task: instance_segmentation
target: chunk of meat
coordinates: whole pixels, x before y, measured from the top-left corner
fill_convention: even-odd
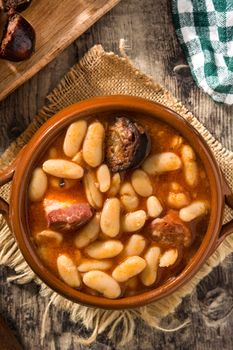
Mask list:
[[[152,234],[152,239],[157,242],[165,246],[178,246],[182,245],[186,247],[190,246],[192,242],[192,235],[190,230],[182,221],[179,217],[177,211],[170,211],[162,218],[157,218],[151,222],[150,226],[150,230]]]
[[[87,203],[64,203],[56,201],[50,200],[44,200],[44,207],[46,214],[48,227],[55,229],[62,232],[71,232],[77,230],[81,226],[85,224],[93,217],[94,211],[92,207]]]
[[[123,117],[116,117],[114,122],[110,124],[107,131],[106,144],[106,161],[108,165],[112,172],[124,171],[128,169],[138,168],[150,152],[151,145],[151,141],[149,136],[145,129],[141,126],[127,118]]]
[[[8,16],[4,26],[3,31],[0,28],[0,35],[1,39],[0,46],[0,57],[6,59],[13,61],[21,61],[29,58],[32,54],[34,50],[35,42],[35,32],[33,28],[29,22],[23,17],[17,13],[13,13]]]
[[[0,7],[6,11],[15,10],[18,12],[24,11],[30,4],[32,0],[0,0]]]

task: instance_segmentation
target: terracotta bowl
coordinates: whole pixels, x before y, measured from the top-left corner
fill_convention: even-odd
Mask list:
[[[233,196],[212,153],[204,140],[197,131],[180,116],[171,110],[159,104],[142,99],[128,96],[111,96],[93,98],[73,105],[66,108],[47,121],[36,133],[29,142],[19,154],[13,164],[0,173],[0,186],[13,179],[9,206],[4,200],[0,198],[0,210],[4,215],[17,241],[19,247],[25,259],[34,272],[51,288],[65,297],[75,302],[97,307],[112,309],[119,309],[136,307],[144,305],[164,297],[170,294],[189,281],[218,246],[233,230],[233,221],[223,225],[223,211],[225,202],[233,208]],[[199,248],[191,260],[181,273],[173,280],[154,289],[143,293],[139,295],[113,300],[85,294],[68,286],[45,267],[37,255],[34,247],[30,239],[27,215],[27,195],[30,175],[38,159],[61,131],[76,120],[94,114],[106,112],[126,112],[143,114],[167,123],[177,130],[187,139],[203,162],[209,179],[211,190],[211,205],[210,220],[207,231]]]

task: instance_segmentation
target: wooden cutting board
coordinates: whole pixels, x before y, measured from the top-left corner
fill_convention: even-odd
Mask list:
[[[31,6],[21,14],[32,24],[36,32],[36,49],[34,54],[29,60],[17,63],[6,61],[0,59],[0,101],[15,89],[36,73],[55,57],[85,31],[95,22],[121,0],[33,0]]]

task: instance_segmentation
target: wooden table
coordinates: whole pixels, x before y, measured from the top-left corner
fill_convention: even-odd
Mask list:
[[[45,68],[0,104],[0,151],[4,150],[27,126],[44,103],[45,97],[72,65],[78,61],[90,47],[97,43],[101,43],[106,50],[118,52],[119,38],[125,38],[129,47],[127,52],[138,67],[150,75],[169,90],[187,106],[226,147],[232,150],[233,146],[233,108],[222,105],[216,104],[195,85],[175,35],[172,23],[169,0],[124,0],[100,20]],[[176,315],[181,321],[189,314],[192,322],[190,326],[174,333],[165,333],[151,329],[139,322],[132,342],[127,346],[131,350],[141,349],[145,350],[154,349],[215,349],[228,350],[233,348],[232,328],[233,324],[233,263],[231,255],[199,284],[190,297],[185,298]],[[42,316],[47,301],[38,295],[38,287],[33,283],[22,286],[6,283],[6,277],[14,273],[10,269],[0,267],[0,312],[26,350],[53,349],[59,350],[88,349],[121,349],[117,345],[111,342],[103,335],[99,337],[97,342],[89,347],[80,346],[75,343],[75,335],[83,330],[70,322],[67,314],[52,307],[49,314],[47,325],[47,335],[43,347],[39,343]]]

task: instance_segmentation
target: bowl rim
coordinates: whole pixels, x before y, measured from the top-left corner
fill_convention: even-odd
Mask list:
[[[104,96],[96,97],[76,103],[61,110],[52,117],[41,126],[26,146],[16,168],[12,184],[12,189],[10,201],[10,215],[11,225],[20,249],[26,261],[39,278],[52,289],[67,298],[77,303],[108,309],[123,309],[141,306],[169,295],[191,279],[208,257],[218,237],[219,232],[221,228],[223,218],[224,198],[222,187],[222,176],[218,164],[205,140],[190,123],[181,116],[172,110],[158,103],[137,97],[122,95],[116,95],[114,96]],[[182,134],[184,130],[192,138],[192,142],[188,140],[201,158],[210,181],[211,175],[211,207],[210,222],[206,233],[200,246],[188,264],[177,277],[158,287],[134,296],[119,298],[121,299],[109,299],[102,297],[89,295],[68,286],[45,267],[37,255],[25,226],[27,226],[26,196],[30,173],[41,152],[51,141],[55,137],[66,127],[76,119],[103,112],[109,112],[114,109],[114,111],[127,111],[145,114],[169,124],[176,129]],[[187,135],[183,136],[187,139]]]

